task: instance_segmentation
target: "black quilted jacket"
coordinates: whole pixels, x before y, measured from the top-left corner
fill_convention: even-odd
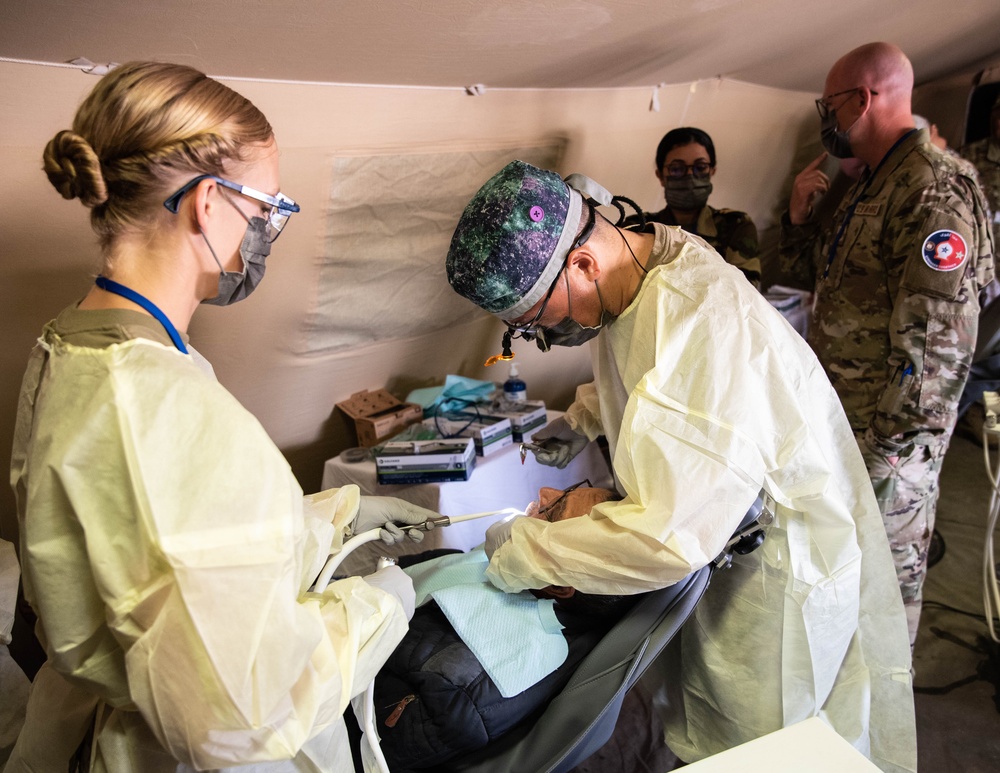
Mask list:
[[[504,698],[467,646],[459,639],[438,607],[432,601],[417,610],[405,637],[379,673],[375,686],[375,712],[382,750],[393,773],[432,768],[437,771],[447,771],[447,762],[480,749],[523,721],[531,721],[566,683],[579,662],[603,635],[605,628],[593,629],[593,621],[558,611],[569,646],[569,656],[561,667],[534,686],[511,698]]]

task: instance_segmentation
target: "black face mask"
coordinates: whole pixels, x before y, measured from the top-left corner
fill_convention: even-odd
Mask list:
[[[673,178],[667,177],[664,188],[666,202],[672,209],[685,211],[700,210],[706,205],[713,188],[710,177],[696,177],[692,175],[687,175],[682,178]]]
[[[846,130],[842,131],[837,128],[836,110],[831,109],[826,118],[821,120],[821,142],[824,148],[834,157],[843,159],[855,157],[851,146],[849,132],[853,126]]]
[[[607,323],[613,321],[614,317],[604,309],[600,321],[596,327],[586,327],[570,317],[566,317],[554,326],[538,330],[536,341],[539,349],[544,352],[548,351],[552,346],[579,346],[596,337]]]
[[[569,314],[555,325],[538,329],[536,343],[541,351],[546,352],[553,346],[579,346],[589,341],[598,335],[603,327],[616,318],[605,308],[599,286],[595,279],[595,283],[602,308],[602,312],[600,320],[596,326],[592,327],[585,326],[572,318],[571,298],[570,303]]]

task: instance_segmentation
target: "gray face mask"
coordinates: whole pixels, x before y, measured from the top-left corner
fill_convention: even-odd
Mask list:
[[[564,319],[552,327],[539,329],[536,340],[537,346],[541,351],[546,352],[553,346],[578,346],[583,344],[597,336],[605,325],[614,319],[608,312],[604,310],[599,324],[594,327],[587,327],[569,317]]]
[[[616,318],[605,309],[599,286],[595,279],[595,283],[602,308],[601,318],[597,326],[589,327],[583,325],[572,318],[572,311],[570,302],[569,315],[555,325],[544,328],[539,328],[536,334],[536,341],[538,348],[545,353],[553,346],[578,346],[583,344],[597,336],[605,325]]]
[[[710,177],[696,177],[692,175],[687,175],[682,178],[673,178],[667,177],[664,188],[666,202],[672,209],[685,211],[700,210],[706,205],[713,188]]]
[[[821,120],[821,142],[823,146],[832,156],[842,159],[851,158],[855,155],[851,147],[849,132],[853,126],[846,130],[842,131],[837,128],[837,122],[836,111],[831,109],[826,118]]]
[[[271,244],[266,235],[266,221],[259,217],[251,217],[248,221],[248,226],[240,247],[240,255],[244,264],[242,272],[228,272],[224,270],[206,237],[202,234],[220,269],[218,296],[200,301],[209,305],[226,306],[244,299],[252,293],[263,278],[265,271],[265,262],[271,250]]]

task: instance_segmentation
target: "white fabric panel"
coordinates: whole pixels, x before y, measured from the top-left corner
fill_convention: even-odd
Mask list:
[[[546,145],[464,152],[335,158],[325,216],[327,232],[322,252],[317,307],[305,320],[307,352],[328,353],[384,340],[424,334],[482,316],[471,304],[452,290],[445,276],[445,258],[455,226],[466,204],[484,182],[514,158],[545,168],[558,168],[565,143],[555,140]],[[365,298],[370,303],[361,314],[358,299]]]

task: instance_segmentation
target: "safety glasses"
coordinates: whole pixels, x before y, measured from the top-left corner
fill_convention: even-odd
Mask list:
[[[204,174],[192,179],[163,202],[166,209],[172,213],[177,214],[182,197],[204,179],[212,179],[221,186],[228,188],[250,198],[270,206],[271,210],[265,221],[266,227],[266,236],[269,242],[274,242],[280,234],[292,214],[300,211],[300,206],[280,192],[273,196],[244,185],[239,184],[214,175]]]
[[[835,93],[823,98],[816,99],[815,102],[818,112],[822,120],[826,120],[833,109],[828,101],[839,96],[853,94],[861,91],[865,87],[856,87],[854,88]],[[878,91],[870,90],[871,95],[877,95]]]

